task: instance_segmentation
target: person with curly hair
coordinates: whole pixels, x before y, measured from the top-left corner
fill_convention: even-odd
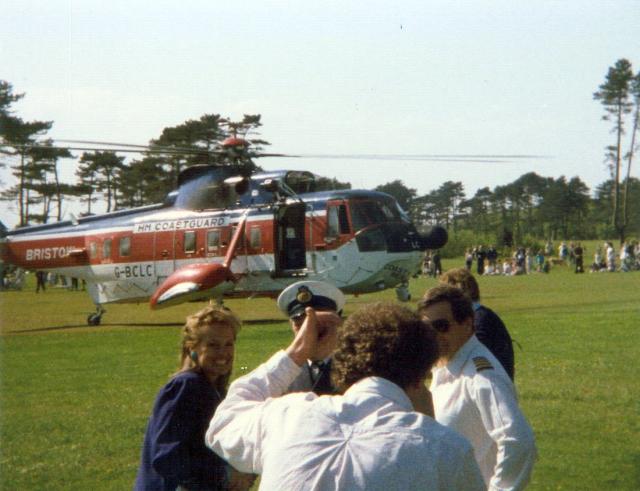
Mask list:
[[[205,446],[204,435],[210,420],[225,395],[233,363],[236,337],[240,327],[240,320],[227,309],[209,306],[188,317],[182,331],[179,369],[157,395],[145,434],[140,464],[134,489],[138,491],[177,490],[247,490],[252,484],[256,476],[248,476],[237,472]]]
[[[439,355],[432,329],[413,312],[396,304],[378,303],[366,307],[351,315],[339,331],[333,362],[333,381],[342,394],[318,396],[312,392],[285,394],[287,387],[303,368],[310,356],[325,344],[334,342],[324,334],[323,324],[329,312],[317,312],[311,307],[306,307],[304,321],[287,349],[278,352],[255,370],[231,383],[227,397],[216,411],[206,435],[206,444],[240,471],[261,474],[260,489],[316,490],[479,490],[485,487],[470,445],[464,438],[434,421],[430,395],[424,384],[427,374]]]

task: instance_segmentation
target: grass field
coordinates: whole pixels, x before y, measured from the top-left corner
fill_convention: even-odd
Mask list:
[[[200,306],[192,303],[154,313],[145,305],[109,305],[101,327],[88,328],[84,323],[93,306],[87,294],[55,289],[36,295],[30,282],[24,292],[0,292],[1,332],[0,482],[6,490],[78,489],[130,489],[135,476],[143,433],[155,394],[177,366],[179,328],[186,315]],[[569,490],[640,490],[640,273],[589,274],[577,275],[560,266],[549,274],[512,277],[481,277],[482,301],[500,313],[516,342],[516,381],[522,406],[536,433],[539,455],[530,490],[562,489]],[[256,299],[227,302],[246,322],[239,337],[234,374],[254,367],[290,340],[288,326],[271,300]],[[394,291],[348,299],[346,314],[377,299],[395,300]],[[413,281],[411,289],[415,299],[436,280],[423,278]],[[462,261],[445,261],[445,269]]]

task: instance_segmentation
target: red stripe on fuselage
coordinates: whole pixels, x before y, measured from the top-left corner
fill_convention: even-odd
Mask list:
[[[133,233],[134,229],[140,225],[133,225],[130,230],[108,230],[102,233],[98,230],[94,233],[83,234],[73,233],[56,235],[53,231],[43,238],[22,235],[13,240],[10,235],[2,246],[2,258],[5,262],[32,270],[47,270],[61,268],[104,264],[125,263],[171,259],[176,260],[225,256],[232,234],[232,228],[238,222],[219,227]],[[238,248],[237,255],[247,255],[274,254],[274,219],[252,220],[250,215],[249,220],[245,225],[245,238]],[[307,214],[305,222],[305,243],[307,252],[335,250],[353,238],[353,234],[342,235],[329,241],[325,240],[327,225],[326,216],[311,216]],[[210,249],[207,244],[207,233],[212,230],[220,230],[220,245]],[[185,251],[185,233],[196,233],[196,245],[194,251]],[[120,242],[128,237],[130,241],[129,255],[120,255]],[[251,244],[252,236],[252,229],[258,229],[260,237],[259,244]],[[110,240],[111,253],[105,258],[105,243]],[[164,249],[158,250],[163,247],[174,248],[163,255]]]

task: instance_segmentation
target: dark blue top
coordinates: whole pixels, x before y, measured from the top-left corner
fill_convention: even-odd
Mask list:
[[[474,319],[474,325],[476,337],[485,345],[500,362],[511,379],[514,380],[514,357],[513,346],[511,337],[502,321],[496,313],[483,305],[479,305],[475,310]]]
[[[204,375],[193,372],[184,372],[176,376],[161,389],[158,395],[146,430],[139,469],[134,489],[138,491],[175,490],[180,484],[190,490],[217,490],[226,489],[226,462],[205,446],[205,433],[212,417],[221,400]]]

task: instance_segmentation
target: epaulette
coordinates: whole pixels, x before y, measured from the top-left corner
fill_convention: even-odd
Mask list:
[[[494,368],[490,362],[484,357],[480,356],[478,357],[474,357],[473,360],[475,367],[477,372],[488,369],[492,369]]]

